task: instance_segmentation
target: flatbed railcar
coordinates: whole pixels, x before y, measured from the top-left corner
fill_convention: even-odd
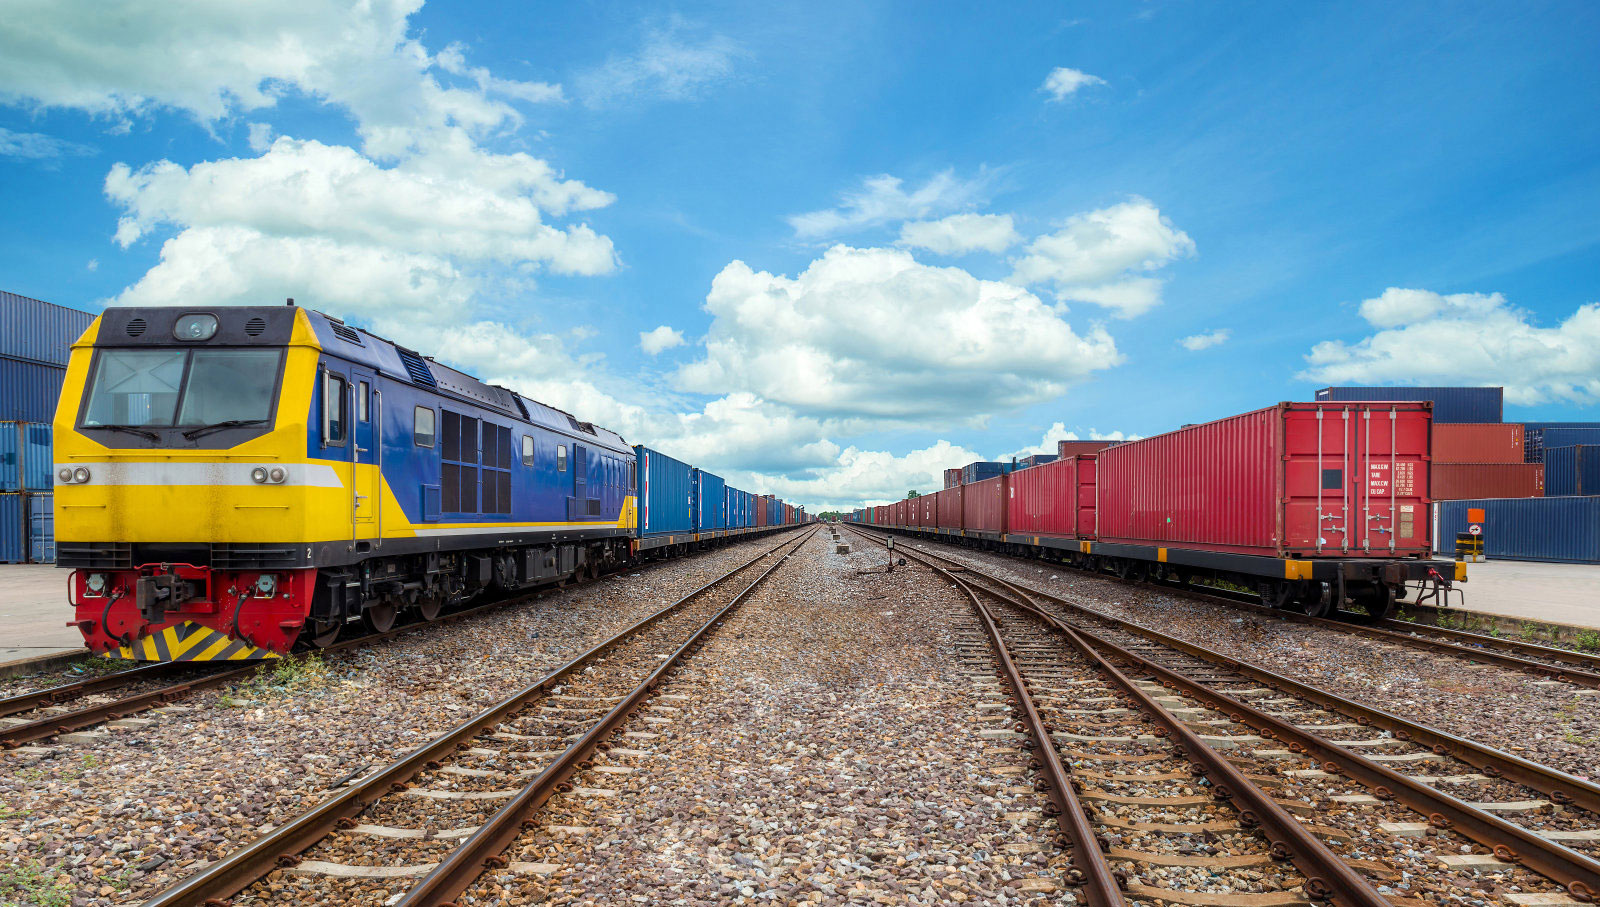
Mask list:
[[[55,518],[58,566],[73,570],[69,585],[74,621],[91,651],[138,660],[244,660],[281,656],[296,646],[326,646],[353,625],[385,630],[406,614],[425,621],[480,595],[583,579],[646,557],[677,554],[756,530],[686,524],[660,533],[641,523],[638,461],[654,453],[631,446],[619,434],[462,372],[292,301],[287,307],[108,308],[73,345],[55,421]],[[696,507],[693,488],[672,486],[642,506],[655,512]]]
[[[943,490],[931,524],[920,497],[861,511],[860,520],[882,528],[1053,561],[1134,580],[1221,581],[1255,590],[1266,604],[1322,616],[1350,607],[1378,619],[1414,590],[1419,600],[1445,604],[1454,583],[1467,579],[1463,562],[1433,558],[1428,511],[1431,411],[1428,403],[1288,403]]]

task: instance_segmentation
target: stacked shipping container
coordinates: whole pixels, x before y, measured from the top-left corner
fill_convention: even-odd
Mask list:
[[[1412,402],[1432,402],[1434,423],[1499,423],[1503,421],[1503,405],[1504,389],[1500,387],[1390,387],[1329,387],[1317,391],[1314,399],[1319,402],[1399,401]]]
[[[1600,445],[1572,445],[1544,449],[1544,470],[1545,492],[1546,496],[1567,496],[1600,495]]]
[[[1510,499],[1479,499],[1442,502],[1434,505],[1435,536],[1440,553],[1453,553],[1456,538],[1474,524],[1480,528],[1485,557],[1572,563],[1600,563],[1600,496],[1558,497]],[[1482,523],[1469,523],[1469,510],[1482,510]]]
[[[1064,458],[1070,456],[1096,453],[1121,442],[1108,440],[1060,440],[1057,446],[1057,457]]]

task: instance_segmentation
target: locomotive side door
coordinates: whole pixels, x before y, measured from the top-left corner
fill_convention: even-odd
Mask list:
[[[372,371],[352,366],[349,379],[351,399],[349,408],[352,440],[351,453],[354,475],[352,499],[352,547],[360,547],[364,540],[375,539],[379,534],[379,502],[381,451],[381,431],[378,427],[380,415],[380,399]]]

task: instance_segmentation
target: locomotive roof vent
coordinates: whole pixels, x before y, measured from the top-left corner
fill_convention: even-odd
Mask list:
[[[147,328],[147,323],[145,319],[141,318],[134,318],[127,323],[126,328],[126,333],[131,337],[138,337],[142,335]]]
[[[357,346],[364,345],[359,334],[355,330],[340,322],[330,319],[330,326],[335,334],[342,339]]]
[[[250,319],[245,326],[244,331],[248,336],[255,337],[261,335],[265,330],[266,326],[266,322],[264,318],[258,316]]]

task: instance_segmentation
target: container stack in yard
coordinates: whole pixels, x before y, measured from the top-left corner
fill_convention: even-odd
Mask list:
[[[944,489],[960,486],[962,477],[962,469],[959,467],[944,469]]]
[[[1435,537],[1440,554],[1453,554],[1456,537],[1478,527],[1485,558],[1554,562],[1600,564],[1600,495],[1443,501],[1434,505]]]
[[[1402,401],[1408,402],[1431,401],[1433,405],[1433,419],[1435,423],[1499,423],[1503,421],[1503,387],[1398,387],[1329,387],[1316,391],[1315,401],[1324,402]]]
[[[1600,444],[1584,444],[1549,448],[1544,449],[1545,496],[1588,496],[1600,495]]]
[[[1543,462],[1544,452],[1547,448],[1581,445],[1600,445],[1600,422],[1535,422],[1524,424],[1525,435],[1524,458],[1526,462]]]
[[[53,486],[52,423],[63,384],[71,346],[94,321],[94,315],[0,290],[0,564],[31,560],[45,563],[54,561],[53,517],[50,513]]]
[[[971,484],[1005,474],[1011,471],[1012,464],[993,461],[977,461],[961,467],[961,484]]]

